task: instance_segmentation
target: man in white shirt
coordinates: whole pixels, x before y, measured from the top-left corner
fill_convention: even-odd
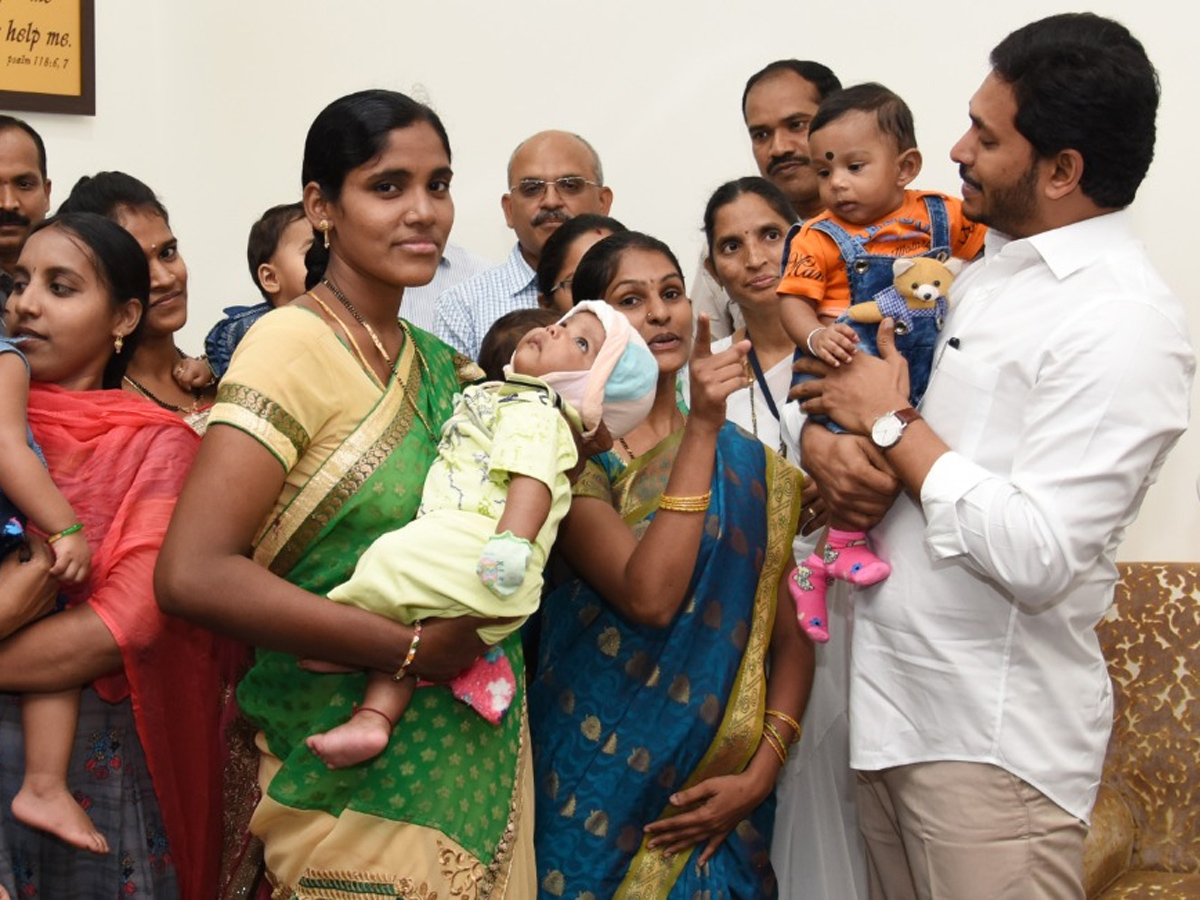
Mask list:
[[[607,215],[612,203],[612,190],[603,184],[603,173],[598,154],[583,137],[563,131],[543,131],[522,142],[513,153],[508,168],[508,191],[500,198],[507,225],[515,231],[518,241],[506,262],[452,287],[438,298],[435,333],[446,342],[473,359],[478,358],[481,341],[494,322],[507,312],[537,306],[536,266],[546,239],[559,225],[576,215],[587,212]]]
[[[818,62],[785,59],[772,62],[749,78],[742,95],[742,113],[759,173],[782,190],[802,220],[823,212],[815,170],[811,168],[808,153],[808,125],[824,97],[842,86],[837,77],[829,68]],[[703,252],[689,292],[695,314],[709,313],[713,339],[726,337],[744,325],[739,311],[703,264],[707,249]]]
[[[934,370],[919,413],[907,407],[907,368],[881,328],[881,360],[860,354],[849,364],[799,388],[807,413],[825,412],[861,439],[834,435],[817,425],[804,430],[804,457],[830,503],[870,525],[898,484],[869,462],[882,454],[904,490],[872,533],[875,551],[893,564],[888,580],[855,596],[851,694],[852,764],[859,773],[859,811],[872,869],[872,898],[1082,898],[1082,846],[1101,773],[1112,717],[1110,682],[1094,629],[1112,599],[1116,549],[1173,444],[1186,427],[1195,362],[1182,305],[1155,273],[1126,213],[1152,159],[1158,98],[1157,76],[1140,43],[1121,24],[1089,14],[1064,14],[1013,31],[991,54],[992,71],[970,101],[970,127],[950,153],[961,169],[964,213],[991,228],[984,256],[958,279]]]

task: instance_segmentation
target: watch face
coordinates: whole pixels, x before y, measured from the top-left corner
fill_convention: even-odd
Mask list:
[[[873,442],[881,448],[888,448],[895,444],[900,438],[904,425],[894,412],[890,412],[879,417],[873,424],[871,437]]]

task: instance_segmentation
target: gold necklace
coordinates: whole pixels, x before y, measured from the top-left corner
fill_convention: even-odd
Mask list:
[[[307,291],[307,295],[312,298],[332,321],[337,323],[343,330],[360,365],[369,378],[382,390],[386,390],[386,385],[381,381],[373,368],[368,362],[352,332],[348,329],[337,315],[319,298],[311,291]]]
[[[326,314],[329,318],[336,322],[342,327],[361,366],[378,387],[385,391],[387,387],[381,382],[366,359],[353,335],[327,305],[310,290],[306,294],[313,299]],[[440,436],[440,431],[435,431],[418,406],[405,383],[404,388],[404,396],[408,401],[417,417],[425,427],[428,433],[436,439]],[[430,371],[423,355],[404,325],[400,325],[402,332],[406,341],[413,341],[412,346],[418,361],[418,370]]]
[[[343,292],[328,278],[323,278],[322,282],[360,325],[365,329],[384,361],[389,370],[394,369],[395,364],[385,349],[379,336],[371,326],[353,305]]]
[[[429,373],[429,367],[418,345],[405,324],[401,322],[400,326],[406,342],[410,342],[418,362],[418,374],[422,371]],[[407,383],[405,383],[405,395],[409,400],[415,414],[425,427],[432,438],[436,441],[440,439],[440,430],[434,430],[417,405],[415,398],[409,394]]]
[[[758,439],[758,424],[755,397],[754,383],[752,381],[749,386],[750,411],[751,415],[752,432],[754,437]],[[781,425],[779,438],[778,453],[783,459],[787,459],[787,450],[783,436],[782,425]]]

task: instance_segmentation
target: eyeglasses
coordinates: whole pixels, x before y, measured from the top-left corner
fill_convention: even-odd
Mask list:
[[[550,291],[552,295],[563,289],[570,290],[573,282],[573,277],[568,277],[559,282],[552,287]]]
[[[582,193],[587,186],[602,187],[599,183],[585,179],[581,176],[564,176],[549,181],[542,179],[521,179],[517,184],[510,187],[510,192],[519,193],[524,199],[539,199],[545,195],[549,186],[553,185],[560,196],[577,196]]]

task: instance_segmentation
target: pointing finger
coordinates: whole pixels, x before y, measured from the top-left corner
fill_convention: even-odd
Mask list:
[[[692,359],[701,359],[711,356],[711,324],[707,313],[701,313],[697,320],[694,345],[692,355]]]

